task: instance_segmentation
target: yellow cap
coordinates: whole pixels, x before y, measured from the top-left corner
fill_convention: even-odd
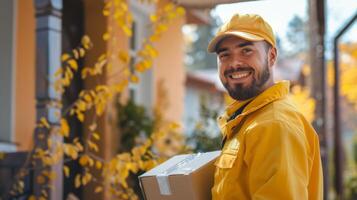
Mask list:
[[[245,14],[243,15],[235,14],[230,20],[221,26],[219,30],[215,36],[210,42],[208,46],[207,51],[212,53],[216,51],[217,45],[221,40],[228,36],[236,36],[244,39],[250,41],[262,41],[264,40],[271,44],[274,48],[276,46],[276,42],[275,37],[273,31],[271,27],[261,16],[254,14]]]

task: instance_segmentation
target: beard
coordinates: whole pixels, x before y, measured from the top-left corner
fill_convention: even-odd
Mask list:
[[[262,89],[265,83],[269,80],[270,76],[270,72],[269,70],[268,63],[266,63],[262,71],[262,72],[258,78],[253,77],[253,79],[250,85],[249,86],[245,86],[242,84],[234,84],[233,86],[226,82],[223,84],[227,90],[230,96],[234,99],[240,101],[246,100],[256,96],[262,92]]]

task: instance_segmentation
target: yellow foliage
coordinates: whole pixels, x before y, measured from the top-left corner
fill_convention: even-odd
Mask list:
[[[138,83],[139,81],[139,77],[136,75],[132,74],[130,77],[130,81],[133,83]]]
[[[65,53],[61,56],[61,60],[62,62],[67,61],[70,57],[70,55],[66,53]]]
[[[88,155],[85,155],[81,156],[79,160],[79,164],[82,166],[86,166],[88,164],[89,160],[90,159]]]
[[[99,186],[97,186],[94,191],[95,193],[99,193],[103,191],[103,187]]]
[[[48,129],[50,128],[50,125],[48,121],[47,122],[47,118],[43,117],[42,118],[41,116],[40,121],[39,127],[44,127]]]
[[[308,89],[306,88],[302,88],[301,86],[297,85],[298,86],[294,86],[292,89],[291,97],[298,109],[306,118],[310,123],[312,123],[315,117],[314,115],[315,111],[315,101],[314,99],[310,97],[310,93]]]
[[[71,59],[66,62],[69,64],[70,68],[71,68],[76,71],[78,69],[78,65],[76,61],[73,59]]]
[[[86,172],[82,177],[82,185],[84,186],[91,181],[93,176],[88,172]]]
[[[95,166],[97,170],[98,168],[98,170],[102,168],[102,162],[101,162],[97,160]]]
[[[81,40],[81,43],[86,50],[87,48],[87,50],[91,48],[93,45],[91,41],[89,36],[85,35],[84,35]]]
[[[342,95],[346,97],[347,100],[354,104],[357,110],[357,86],[356,88],[357,82],[357,43],[351,43],[349,44],[341,44],[340,49],[341,49],[340,60],[340,90]],[[334,84],[334,73],[333,62],[329,61],[327,64],[327,75],[328,85],[332,87]]]
[[[121,61],[126,64],[128,64],[130,61],[130,57],[128,52],[124,51],[119,51],[119,52],[118,56]]]
[[[74,77],[78,74],[84,79],[89,77],[102,75],[104,72],[108,73],[110,66],[116,67],[110,61],[114,57],[120,60],[124,66],[121,72],[124,78],[112,84],[98,85],[93,89],[84,90],[79,94],[79,98],[67,108],[62,109],[62,104],[48,105],[64,112],[57,114],[59,126],[55,122],[52,129],[46,118],[41,118],[38,123],[37,127],[50,129],[57,136],[69,137],[70,131],[70,127],[66,119],[67,115],[76,116],[80,122],[84,121],[86,112],[90,110],[95,111],[96,117],[101,116],[104,112],[107,105],[113,98],[114,94],[123,92],[130,82],[137,83],[139,80],[137,72],[141,73],[151,68],[153,64],[153,59],[159,55],[158,50],[154,46],[153,42],[158,40],[163,32],[167,30],[171,21],[184,14],[184,9],[172,3],[171,2],[150,16],[152,31],[150,36],[141,43],[141,48],[132,55],[127,51],[120,50],[116,51],[111,51],[101,54],[93,65],[89,67],[84,67],[79,71],[78,60],[86,55],[87,51],[91,49],[93,45],[88,35],[82,37],[80,46],[61,56],[62,66],[55,73],[56,80],[53,84],[55,91],[61,96],[70,85]],[[69,143],[65,143],[50,136],[48,140],[44,140],[48,145],[46,149],[35,147],[33,159],[37,159],[47,166],[54,165],[63,159],[63,155],[69,156],[64,160],[78,160],[80,165],[84,166],[85,170],[84,174],[76,174],[74,184],[76,188],[86,185],[95,178],[88,170],[91,166],[100,171],[104,179],[109,181],[109,191],[121,198],[139,199],[126,182],[128,177],[131,172],[136,173],[140,170],[148,170],[166,158],[158,157],[151,152],[155,140],[159,142],[174,138],[180,140],[181,137],[178,132],[179,125],[174,123],[164,122],[157,126],[153,137],[133,148],[131,152],[117,155],[109,161],[105,161],[90,154],[90,149],[97,153],[100,149],[94,141],[100,141],[100,134],[96,131],[97,125],[89,119],[85,119],[91,124],[88,129],[92,132],[93,141],[92,142],[90,137],[83,141],[76,138]],[[126,0],[109,0],[104,2],[103,15],[111,18],[127,37],[132,37],[132,31],[133,17]],[[48,180],[56,179],[56,174],[51,172],[46,172],[36,177],[37,184],[45,185]],[[115,33],[113,28],[109,27],[103,35],[103,40],[110,40]],[[70,170],[68,166],[64,165],[63,172],[67,178],[70,174]],[[131,56],[135,57],[134,69],[129,69],[129,64],[131,60]],[[153,3],[157,3],[157,0],[142,0],[142,2]],[[95,190],[96,194],[104,189],[99,185]],[[40,199],[48,196],[45,189]],[[44,134],[37,134],[44,139]],[[175,142],[171,142],[171,146],[175,146]],[[35,195],[29,198],[36,199]],[[20,182],[20,188],[24,184]],[[86,144],[85,149],[82,144]],[[163,147],[161,151],[166,151]],[[179,142],[178,145],[184,145]]]
[[[106,41],[110,38],[110,34],[106,32],[106,33],[103,34],[103,40]]]
[[[94,135],[92,135],[94,139],[99,140],[100,140],[100,135],[96,132],[94,133],[92,134]]]
[[[75,188],[79,188],[81,185],[81,178],[80,174],[77,174],[75,177]]]
[[[69,136],[70,129],[68,123],[66,119],[62,118],[60,121],[60,129],[59,131],[62,136],[67,137]]]
[[[63,144],[63,148],[65,155],[66,155],[70,157],[74,160],[76,160],[78,157],[79,150],[77,146],[76,145],[68,144]]]
[[[63,168],[63,172],[66,178],[67,177],[68,178],[70,174],[70,170],[68,166],[64,165]]]
[[[98,152],[99,150],[99,149],[98,145],[93,142],[89,140],[88,139],[87,143],[90,149],[94,151],[94,152]]]

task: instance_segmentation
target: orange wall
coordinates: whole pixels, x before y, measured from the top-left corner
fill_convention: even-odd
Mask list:
[[[174,21],[169,25],[169,29],[162,36],[158,42],[155,46],[159,52],[159,55],[155,62],[155,65],[153,69],[154,73],[154,87],[157,93],[158,85],[161,82],[166,93],[168,105],[163,113],[165,118],[169,120],[173,120],[177,122],[181,122],[183,114],[184,106],[185,80],[184,54],[185,52],[184,47],[184,43],[183,34],[181,29],[184,24],[185,20],[183,17]],[[155,100],[157,103],[158,97],[157,95]]]
[[[15,99],[15,142],[18,143],[18,150],[26,150],[30,149],[35,123],[35,114],[36,116],[35,107],[35,24],[34,5],[33,1],[17,1],[16,42],[16,62]]]

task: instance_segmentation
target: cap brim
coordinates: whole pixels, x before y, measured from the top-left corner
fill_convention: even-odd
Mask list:
[[[219,42],[223,39],[229,36],[234,36],[250,41],[260,41],[264,40],[264,38],[245,32],[235,31],[231,31],[233,32],[226,32],[219,35],[213,38],[208,45],[207,51],[211,53],[215,52],[216,51],[216,47]]]

